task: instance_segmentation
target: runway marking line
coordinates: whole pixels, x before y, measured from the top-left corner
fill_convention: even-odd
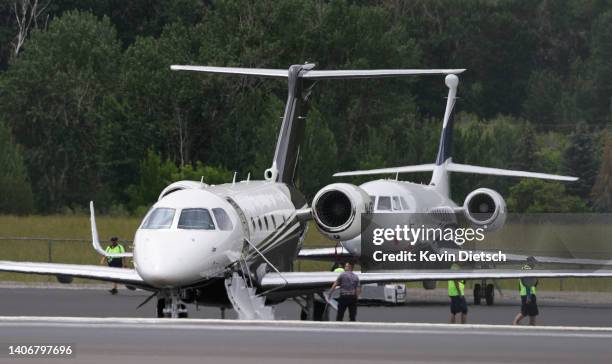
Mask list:
[[[145,318],[106,318],[72,317],[5,316],[0,316],[0,327],[80,327],[103,328],[130,328],[141,329],[154,327],[164,329],[239,331],[317,332],[322,330],[338,333],[350,333],[428,334],[455,334],[505,336],[539,336],[556,337],[599,338],[612,339],[612,328],[604,327],[550,326],[538,326],[534,327],[526,326],[472,324],[463,325],[416,323],[333,322],[292,321],[236,320],[206,319],[167,319]]]

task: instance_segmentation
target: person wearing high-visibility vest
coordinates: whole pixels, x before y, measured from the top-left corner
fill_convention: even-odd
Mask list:
[[[514,325],[518,325],[524,317],[529,316],[529,324],[535,327],[536,323],[536,317],[539,313],[536,297],[536,288],[538,281],[536,280],[533,286],[525,286],[522,280],[523,279],[519,279],[519,292],[521,299],[521,311],[516,316],[513,322]],[[525,270],[529,270],[533,268],[529,265],[526,265],[522,267]]]
[[[118,237],[113,237],[110,239],[111,243],[105,250],[107,254],[115,254],[124,253],[125,251],[124,247],[118,243]],[[125,266],[123,257],[116,258],[106,257],[102,257],[100,264],[105,264],[105,260],[109,267],[123,268]],[[108,291],[113,295],[118,294],[117,283],[113,283],[113,287]]]
[[[464,295],[465,283],[463,280],[448,280],[448,294],[450,298],[450,307],[451,315],[450,322],[451,324],[456,323],[456,314],[461,313],[461,324],[465,324],[467,321],[467,317],[468,309],[466,300]],[[451,267],[452,270],[456,270],[460,267],[454,263]]]

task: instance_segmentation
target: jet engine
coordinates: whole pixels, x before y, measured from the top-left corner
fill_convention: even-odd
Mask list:
[[[361,213],[372,213],[372,202],[370,197],[364,190],[357,186],[345,183],[335,183],[325,187],[318,192],[315,196],[312,203],[312,214],[318,229],[323,235],[333,240],[342,241],[353,239],[361,233]]]
[[[507,213],[505,201],[501,195],[495,191],[487,188],[480,188],[473,191],[466,197],[463,207],[464,214],[470,223],[478,227],[482,227],[487,231],[494,231],[500,228],[504,225],[506,219]]]

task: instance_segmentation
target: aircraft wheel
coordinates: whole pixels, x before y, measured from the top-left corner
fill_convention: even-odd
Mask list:
[[[161,298],[157,300],[157,308],[156,306],[157,316],[158,318],[162,318],[164,317],[164,313],[163,310],[165,307],[165,299]]]
[[[183,310],[185,311],[179,312],[178,317],[179,318],[188,318],[188,313],[184,304],[180,304],[179,307],[182,311]]]
[[[474,305],[480,305],[482,297],[482,289],[480,284],[475,284],[473,289]]]
[[[494,285],[492,284],[487,284],[485,291],[485,297],[487,305],[488,305],[490,306],[494,304]]]
[[[329,321],[329,317],[326,303],[315,300],[314,305],[314,321]]]

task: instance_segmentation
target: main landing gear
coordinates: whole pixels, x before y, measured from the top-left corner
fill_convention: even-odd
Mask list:
[[[331,307],[326,303],[324,298],[317,294],[309,294],[301,297],[296,297],[295,300],[301,308],[300,313],[300,320],[317,321],[329,321],[329,311]]]
[[[485,298],[486,304],[490,306],[494,304],[495,288],[493,284],[487,284],[487,280],[482,280],[480,284],[475,284],[473,289],[474,305],[480,305],[482,299]]]

